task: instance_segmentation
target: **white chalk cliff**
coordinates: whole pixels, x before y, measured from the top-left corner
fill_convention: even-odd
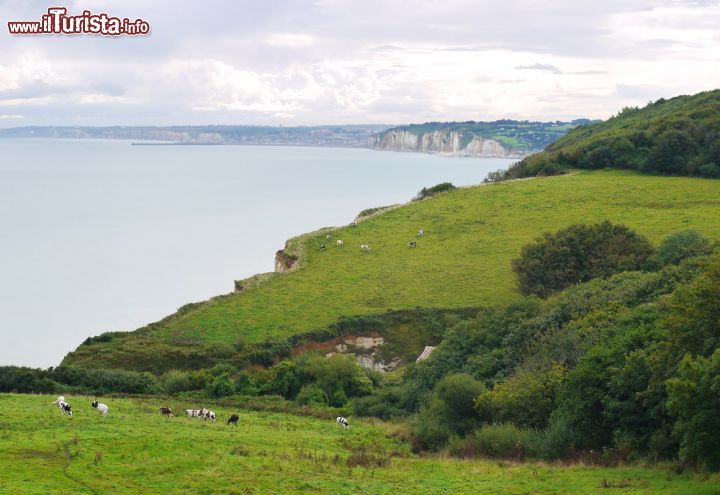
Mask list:
[[[384,133],[374,135],[370,139],[369,146],[376,149],[400,151],[410,151],[455,156],[494,157],[520,157],[525,156],[520,152],[503,147],[498,141],[459,131],[453,131],[439,130],[418,135],[403,129],[392,129]]]

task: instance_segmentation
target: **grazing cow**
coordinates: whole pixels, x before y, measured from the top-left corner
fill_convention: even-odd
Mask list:
[[[164,406],[159,408],[159,412],[164,416],[173,416],[172,410],[168,407]]]
[[[102,403],[100,403],[96,400],[93,400],[91,404],[93,408],[94,408],[103,416],[107,416],[109,410],[108,406]]]
[[[327,234],[326,237],[327,240],[332,240],[333,238],[332,234]]]
[[[207,410],[205,410],[205,412],[202,417],[203,417],[204,420],[210,419],[213,421],[217,420],[216,419],[216,415],[213,411]]]
[[[228,425],[232,423],[237,427],[237,423],[239,419],[239,416],[236,414],[232,414],[228,420],[227,419],[226,425]]]
[[[324,251],[326,250],[326,246],[325,244],[321,244],[320,247],[320,251]]]
[[[73,413],[70,404],[65,402],[66,401],[59,401],[58,405],[61,411],[61,413],[66,414],[71,417],[72,417]]]
[[[417,246],[415,241],[412,241],[408,243],[408,247],[411,248],[416,248],[416,246]]]
[[[340,239],[339,238],[336,242],[336,245],[339,246],[343,246],[344,244],[344,242]]]
[[[57,405],[61,402],[65,402],[65,397],[63,396],[59,396],[54,402],[53,400],[53,404]]]
[[[423,229],[419,229],[417,235],[418,236],[424,236],[425,233]]]
[[[370,250],[370,246],[367,244],[362,244],[360,247],[361,251],[368,251]]]
[[[344,428],[348,428],[350,427],[347,418],[343,417],[337,417],[336,420],[338,426],[343,426]]]

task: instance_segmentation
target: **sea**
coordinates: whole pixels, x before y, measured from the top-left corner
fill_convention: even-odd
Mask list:
[[[449,181],[458,186],[479,184],[488,172],[509,167],[514,160],[495,158],[454,158],[432,155],[359,149],[312,147],[210,145],[137,145],[125,140],[0,139],[0,365],[55,366],[86,338],[107,331],[130,331],[168,315],[182,305],[233,291],[233,281],[274,269],[274,254],[292,236],[324,227],[346,225],[363,209],[409,201],[423,187]]]

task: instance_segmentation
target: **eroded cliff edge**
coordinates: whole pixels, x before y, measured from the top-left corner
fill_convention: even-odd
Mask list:
[[[372,136],[368,143],[371,148],[382,150],[421,152],[451,156],[494,157],[513,158],[523,158],[524,153],[506,148],[496,140],[482,137],[469,132],[449,130],[439,130],[417,134],[403,129],[392,129],[388,131]]]

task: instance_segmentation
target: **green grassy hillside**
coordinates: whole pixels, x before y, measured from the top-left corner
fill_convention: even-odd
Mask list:
[[[352,419],[351,429],[339,429],[332,419],[320,419],[273,413],[240,411],[226,407],[213,407],[220,417],[218,423],[207,423],[183,417],[162,418],[156,408],[167,404],[177,412],[198,405],[150,398],[140,400],[103,398],[110,407],[110,415],[102,418],[90,406],[91,397],[66,397],[76,410],[72,419],[61,415],[49,396],[0,395],[0,408],[3,412],[0,429],[0,485],[2,493],[43,495],[118,493],[125,494],[261,494],[284,493],[345,494],[357,493],[390,494],[484,493],[507,494],[530,493],[555,494],[567,493],[690,494],[718,494],[718,476],[683,474],[631,466],[614,468],[489,461],[465,461],[411,454],[407,444],[398,439],[397,429],[389,425],[365,423]],[[233,412],[241,413],[238,428],[225,425],[223,420]]]
[[[96,367],[132,367],[139,369],[165,352],[196,352],[199,344],[211,343],[227,354],[234,351],[222,343],[255,342],[295,335],[326,327],[342,316],[376,314],[392,309],[477,307],[513,300],[517,295],[510,265],[522,246],[544,232],[553,232],[572,224],[606,220],[627,225],[655,242],[672,232],[692,228],[714,240],[720,231],[720,181],[703,179],[659,177],[620,171],[597,171],[557,177],[499,183],[453,191],[382,213],[356,225],[330,230],[336,239],[344,240],[343,248],[325,240],[326,230],[306,235],[291,241],[288,249],[301,254],[301,268],[289,273],[272,275],[244,291],[219,297],[183,308],[176,314],[134,333],[102,335],[67,356],[64,363]],[[359,246],[364,243],[371,245],[371,252],[361,252]],[[407,242],[417,240],[417,249],[408,249]],[[416,231],[424,228],[426,235],[417,239]],[[325,252],[318,250],[322,243],[329,245]]]
[[[671,175],[720,177],[720,89],[689,96],[678,96],[667,100],[663,99],[648,103],[644,108],[626,107],[613,117],[603,122],[576,127],[567,134],[548,146],[544,151],[526,158],[501,175],[505,179],[534,176],[538,174],[551,175],[570,168],[599,169],[607,167],[623,169],[634,169]]]

